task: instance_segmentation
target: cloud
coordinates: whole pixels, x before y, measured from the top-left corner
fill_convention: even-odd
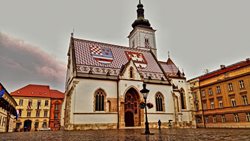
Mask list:
[[[16,83],[20,83],[17,81],[25,82],[28,84],[32,82],[36,82],[47,83],[57,87],[63,88],[65,80],[66,68],[66,63],[59,60],[53,55],[45,51],[40,47],[27,43],[22,40],[13,37],[4,33],[0,33],[0,76],[5,76],[6,81],[15,81]],[[22,80],[21,78],[25,79],[27,80]],[[25,85],[27,84],[22,84]]]

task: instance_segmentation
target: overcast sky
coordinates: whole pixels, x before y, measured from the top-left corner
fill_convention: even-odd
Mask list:
[[[132,29],[131,25],[136,18],[136,12],[138,0],[44,0],[40,1],[28,0],[14,1],[16,0],[0,0],[0,80],[9,92],[13,91],[26,85],[31,83],[49,85],[54,89],[64,91],[65,74],[70,33],[74,30],[74,37],[114,44],[128,46],[128,41],[127,36]],[[220,64],[229,65],[250,57],[250,20],[249,16],[250,12],[250,0],[146,0],[142,0],[145,11],[145,18],[149,20],[153,28],[156,29],[156,41],[159,61],[167,61],[169,50],[171,58],[181,70],[183,69],[188,80],[189,79],[203,74],[205,69],[211,70],[218,69]]]

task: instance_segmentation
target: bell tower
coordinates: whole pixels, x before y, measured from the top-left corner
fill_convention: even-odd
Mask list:
[[[128,37],[129,39],[129,47],[134,48],[144,49],[147,50],[151,50],[157,58],[157,53],[155,37],[155,30],[151,26],[148,20],[144,18],[144,12],[143,5],[141,2],[141,0],[139,0],[139,4],[137,6],[137,18],[133,23],[132,25],[133,29],[130,33]]]

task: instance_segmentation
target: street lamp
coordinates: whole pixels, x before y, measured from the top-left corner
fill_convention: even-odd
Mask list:
[[[143,83],[143,89],[139,91],[142,93],[145,103],[145,112],[146,116],[145,129],[145,134],[150,134],[149,127],[149,125],[147,115],[147,102],[146,102],[149,91],[150,90],[146,89],[146,85],[147,84]]]

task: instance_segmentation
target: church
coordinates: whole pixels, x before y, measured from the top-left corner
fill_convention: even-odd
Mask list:
[[[132,24],[132,31],[128,34],[129,42],[128,47],[93,41],[75,38],[72,33],[69,45],[66,84],[65,99],[63,104],[61,124],[65,130],[111,129],[145,128],[145,109],[140,106],[144,101],[144,97],[140,92],[143,88],[144,83],[149,92],[146,102],[154,106],[147,109],[147,115],[150,128],[157,128],[158,121],[161,120],[161,127],[165,128],[174,127],[179,128],[194,127],[195,122],[192,116],[192,98],[184,72],[181,72],[169,56],[166,62],[157,60],[157,52],[155,32],[150,23],[144,16],[144,11],[143,4],[139,1],[137,8],[137,18]]]

